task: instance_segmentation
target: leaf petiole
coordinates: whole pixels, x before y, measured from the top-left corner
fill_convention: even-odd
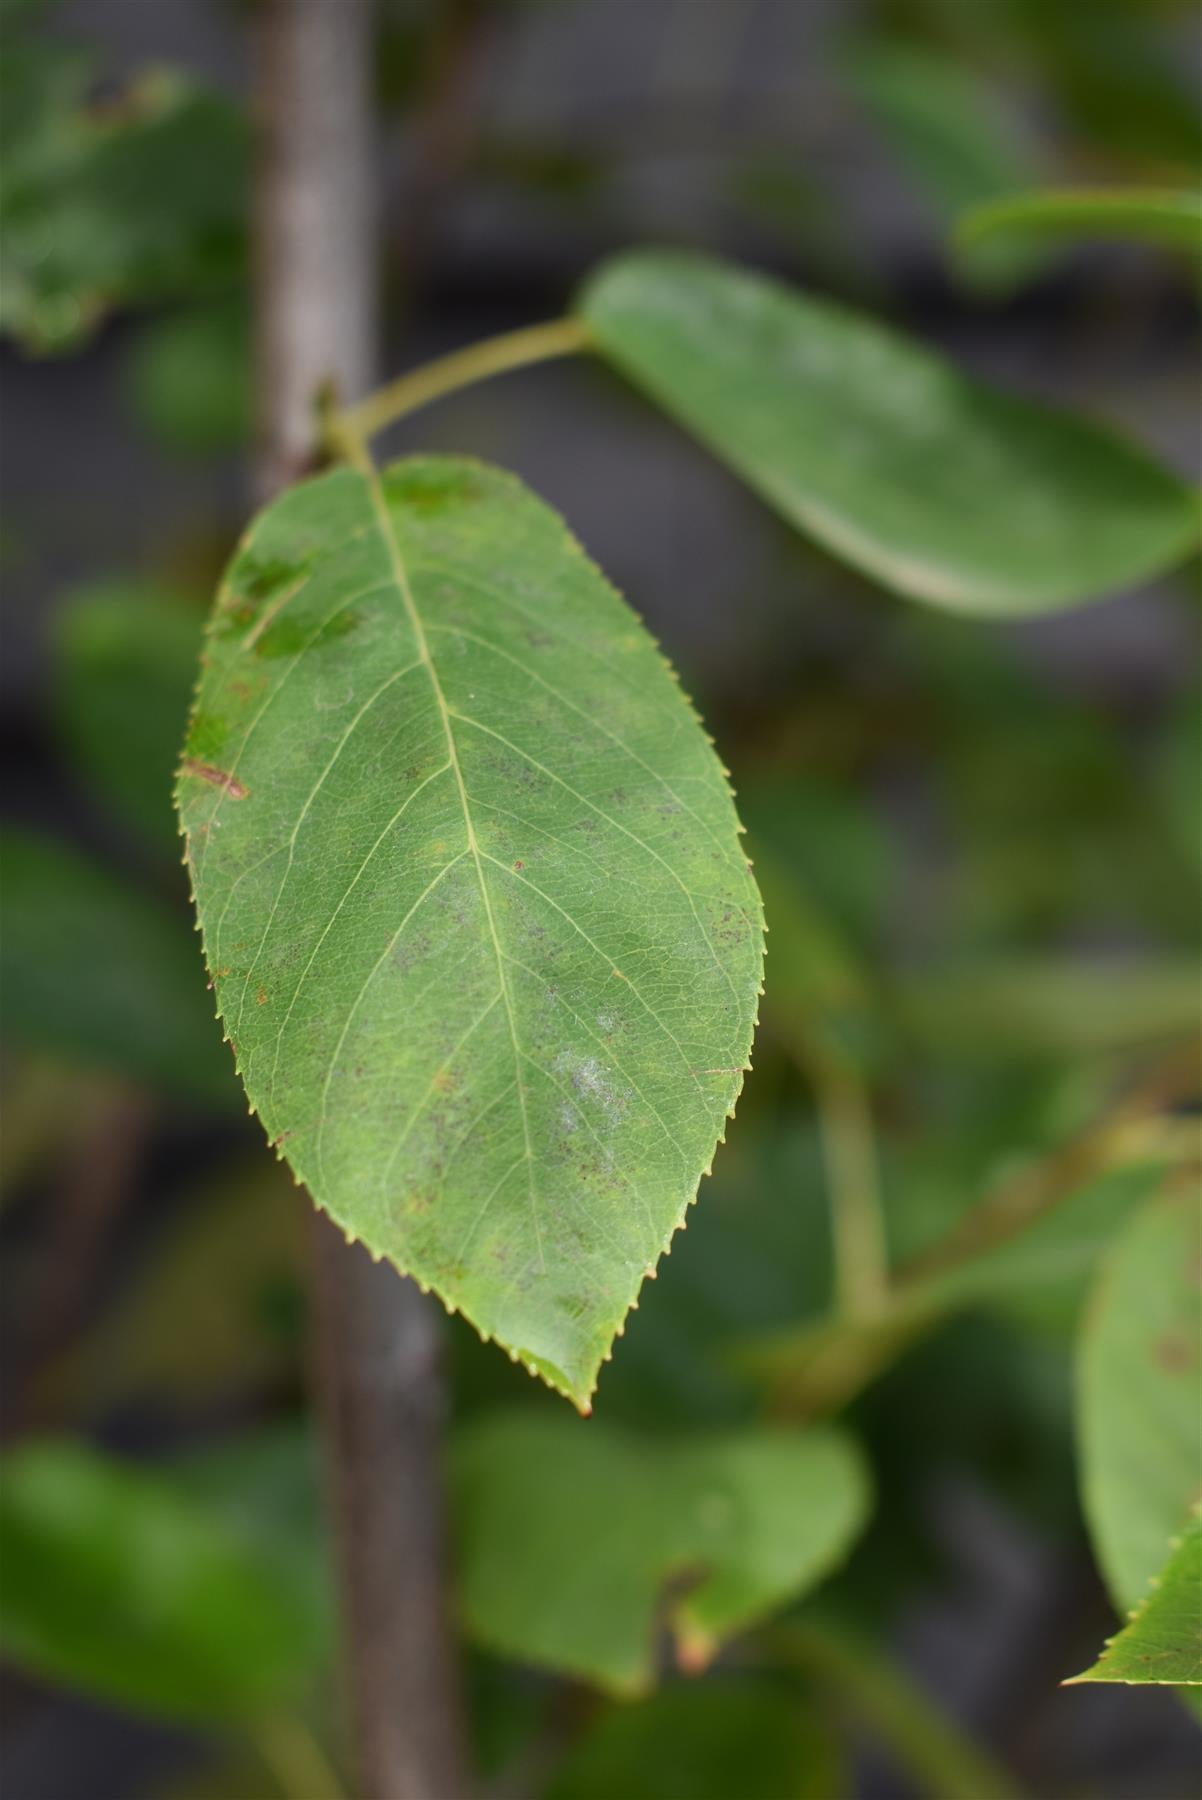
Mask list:
[[[365,441],[393,423],[449,393],[510,370],[590,350],[593,342],[588,326],[576,318],[566,317],[535,326],[492,337],[411,370],[356,404],[341,410],[332,424],[334,441]]]

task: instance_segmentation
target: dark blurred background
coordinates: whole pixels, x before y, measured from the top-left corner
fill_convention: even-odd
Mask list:
[[[5,910],[2,1414],[7,1439],[64,1432],[154,1458],[294,1423],[305,1409],[302,1199],[263,1150],[212,1023],[168,801],[204,608],[248,509],[247,5],[225,0],[69,0],[5,6],[3,464]],[[977,626],[907,606],[802,544],[682,436],[598,367],[566,362],[484,385],[403,423],[381,447],[462,449],[516,469],[559,510],[665,645],[731,769],[756,851],[792,904],[769,943],[862,1048],[894,1249],[921,1247],[1003,1173],[1088,1121],[1123,1063],[1195,1016],[1199,874],[1197,570],[1045,623]],[[1202,157],[1197,19],[1167,0],[380,0],[377,81],[387,371],[558,312],[598,258],[629,242],[677,242],[719,250],[889,318],[977,372],[1119,424],[1186,473],[1198,466],[1197,305],[1186,268],[1138,247],[1053,250],[1020,266],[966,269],[947,252],[950,223],[972,203],[1024,186],[1193,179]],[[1169,1695],[1059,1688],[1111,1626],[1073,1493],[1070,1406],[1072,1328],[1095,1252],[1129,1197],[1117,1188],[1058,1244],[1054,1275],[1018,1285],[937,1329],[853,1405],[881,1495],[874,1525],[830,1600],[1037,1796],[1168,1800],[1197,1790],[1197,1730]],[[738,1335],[815,1314],[828,1298],[826,1203],[812,1095],[792,1049],[796,992],[770,961],[764,1032],[737,1125],[689,1227],[601,1382],[610,1416],[644,1423],[741,1417],[752,1405],[722,1352]],[[3,1787],[12,1800],[272,1794],[287,1787],[214,1736],[157,1724],[10,1670],[0,1687]],[[542,1728],[544,1689],[482,1660],[472,1673],[482,1757],[501,1782]],[[77,175],[69,119],[83,105],[152,121],[95,189]],[[458,1412],[526,1394],[521,1376],[450,1321]],[[852,1727],[853,1792],[878,1800],[917,1791],[901,1764]],[[184,128],[153,132],[163,94],[183,95]]]

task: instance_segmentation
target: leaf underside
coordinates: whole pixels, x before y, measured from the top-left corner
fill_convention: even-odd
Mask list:
[[[617,1331],[707,1171],[747,1066],[762,971],[762,918],[723,769],[652,640],[551,512],[510,476],[457,458],[399,462],[378,475],[342,468],[290,491],[258,518],[233,563],[216,607],[177,793],[196,901],[219,1010],[254,1112],[312,1196],[350,1235],[418,1280],[583,1407]]]
[[[682,252],[636,251],[616,258],[586,285],[578,306],[601,352],[794,525],[871,578],[909,597],[980,616],[1030,615],[1055,610],[1158,574],[1198,544],[1200,519],[1196,496],[1173,475],[1113,433],[970,380],[918,345],[867,318],[712,259]]]

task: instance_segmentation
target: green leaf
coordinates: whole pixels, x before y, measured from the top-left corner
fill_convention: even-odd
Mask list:
[[[1202,193],[1167,189],[1118,189],[1034,190],[996,198],[967,211],[956,226],[955,241],[960,251],[970,258],[980,248],[1005,244],[1019,250],[1038,246],[1132,241],[1187,254],[1197,266],[1202,256]]]
[[[755,1018],[762,956],[760,911],[721,766],[650,638],[551,513],[510,476],[456,459],[424,459],[394,465],[377,478],[343,468],[289,492],[256,521],[219,597],[179,785],[180,813],[217,1001],[253,1108],[311,1194],[349,1234],[415,1277],[582,1407],[638,1288],[681,1224],[741,1086]]]
[[[1032,177],[1032,155],[1014,120],[999,102],[997,82],[982,80],[961,63],[908,42],[871,38],[851,48],[845,63],[849,92],[876,118],[888,139],[943,217],[949,217],[986,198],[1017,187]]]
[[[10,829],[0,835],[0,860],[4,881],[4,928],[0,935],[0,985],[4,994],[3,1031],[8,1040],[33,1045],[85,1064],[97,1064],[171,1093],[209,1103],[228,1104],[237,1091],[196,976],[195,954],[184,914],[177,916],[118,877],[63,844]]]
[[[1133,1684],[1202,1685],[1202,1521],[1195,1517],[1172,1550],[1169,1559],[1127,1624],[1107,1645],[1097,1663],[1074,1681],[1079,1682],[1112,1682]]]
[[[194,683],[201,624],[199,614],[176,594],[140,581],[115,580],[82,587],[69,595],[56,621],[58,664],[56,707],[59,734],[83,777],[146,841],[164,850],[177,851],[178,833],[171,806],[171,784]]]
[[[1163,1562],[1166,1544],[1183,1530],[1196,1497],[1202,1458],[1202,1410],[1199,1406],[1199,1372],[1202,1365],[1202,1212],[1192,1191],[1159,1196],[1139,1211],[1118,1236],[1103,1263],[1080,1337],[1078,1371],[1078,1429],[1085,1511],[1101,1568],[1120,1611],[1136,1606]]]
[[[180,1210],[173,1206],[122,1288],[118,1300],[53,1370],[51,1392],[77,1415],[81,1406],[101,1416],[121,1404],[189,1412],[219,1407],[236,1394],[277,1392],[297,1376],[302,1348],[304,1261],[303,1219],[287,1172],[258,1155],[250,1168],[222,1163]],[[197,1338],[204,1340],[204,1356],[196,1355]]]
[[[277,1557],[254,1531],[168,1473],[151,1472],[65,1440],[40,1442],[9,1454],[0,1466],[0,1529],[6,1547],[0,1579],[0,1653],[30,1672],[134,1709],[183,1721],[226,1724],[251,1719],[299,1694],[312,1675],[326,1635],[324,1615],[288,1557]]]
[[[798,1702],[796,1695],[769,1685],[728,1679],[672,1683],[643,1702],[614,1705],[572,1748],[546,1791],[545,1800],[704,1800],[828,1800],[847,1789],[847,1774],[828,1724]]]
[[[489,1648],[626,1693],[644,1692],[654,1682],[656,1621],[665,1621],[683,1667],[701,1668],[723,1643],[814,1586],[841,1559],[866,1519],[869,1497],[867,1474],[853,1443],[834,1431],[791,1432],[760,1428],[675,1438],[643,1438],[603,1424],[529,1413],[493,1416],[459,1434],[453,1460],[461,1605],[468,1630]]]
[[[782,1040],[818,1053],[823,1062],[860,1067],[871,1063],[879,1050],[880,1031],[872,979],[836,924],[812,900],[802,885],[788,878],[772,852],[756,852],[756,868],[768,915],[773,920],[773,981],[766,1000],[768,1021]]]
[[[619,256],[586,285],[579,306],[603,354],[794,524],[836,555],[902,594],[955,610],[995,616],[1036,614],[1068,606],[1162,572],[1198,543],[1200,516],[1191,490],[1140,451],[1104,429],[975,383],[918,345],[868,319],[711,259],[681,252],[642,251]]]
[[[1202,686],[1195,686],[1181,697],[1169,721],[1156,772],[1169,825],[1189,862],[1192,871],[1202,880]]]

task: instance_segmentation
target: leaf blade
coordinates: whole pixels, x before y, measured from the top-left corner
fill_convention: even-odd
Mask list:
[[[0,980],[5,996],[4,1030],[10,1041],[28,1043],[85,1066],[100,1066],[186,1100],[222,1108],[236,1095],[219,1039],[194,978],[194,956],[185,917],[62,841],[10,827],[0,834],[0,855],[5,877],[5,930],[0,936]]]
[[[135,1710],[193,1723],[230,1725],[253,1719],[303,1695],[327,1646],[329,1626],[319,1569],[309,1574],[307,1545],[295,1552],[287,1522],[274,1518],[260,1539],[245,1511],[247,1490],[227,1483],[216,1498],[195,1494],[185,1472],[140,1467],[66,1438],[33,1442],[5,1454],[0,1485],[0,1514],[6,1545],[0,1649],[21,1668]],[[298,1455],[287,1445],[289,1479]]]
[[[454,458],[395,464],[377,481],[345,468],[290,492],[257,521],[218,602],[178,795],[217,1001],[254,1109],[312,1195],[345,1229],[420,1281],[583,1405],[642,1278],[681,1221],[740,1088],[756,1011],[762,951],[759,908],[721,768],[645,632],[547,509],[510,477]]]
[[[857,314],[707,258],[682,252],[635,251],[604,265],[584,288],[577,305],[603,354],[793,524],[837,556],[904,596],[981,616],[1020,616],[1058,610],[1161,572],[1199,541],[1198,508],[1186,485],[1113,433],[971,381],[920,346]]]
[[[996,243],[1021,246],[1134,241],[1185,254],[1197,262],[1202,255],[1202,193],[1169,189],[1037,189],[1009,193],[985,200],[963,213],[956,226],[955,243],[962,252],[971,253],[980,246]]]
[[[720,1646],[817,1584],[844,1556],[869,1512],[869,1478],[855,1443],[836,1430],[730,1429],[657,1441],[598,1421],[588,1423],[528,1411],[493,1414],[456,1434],[451,1480],[456,1504],[460,1602],[467,1628],[480,1644],[530,1663],[576,1675],[619,1695],[646,1692],[654,1682],[656,1622],[661,1616],[674,1637],[681,1665],[695,1671],[709,1662]],[[572,1596],[572,1604],[546,1607],[547,1592]]]

